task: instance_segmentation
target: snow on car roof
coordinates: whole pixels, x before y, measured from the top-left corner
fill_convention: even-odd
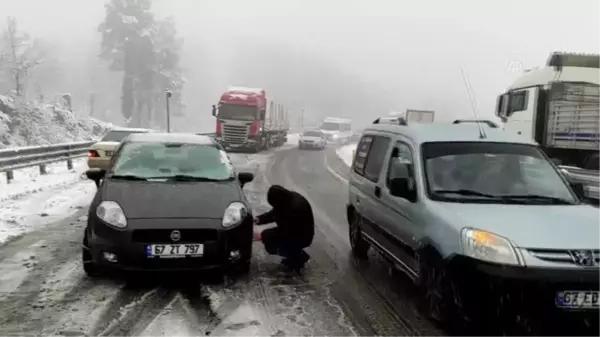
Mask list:
[[[108,131],[110,132],[113,131],[121,131],[126,132],[124,131],[131,132],[152,132],[155,130],[143,128],[133,128],[121,127],[117,127],[112,129]]]
[[[175,143],[181,143],[203,145],[212,145],[216,143],[213,138],[209,136],[186,133],[137,133],[129,136],[128,141],[137,142]]]
[[[414,124],[405,126],[389,124],[374,124],[366,128],[364,132],[368,134],[371,131],[388,133],[393,134],[401,134],[411,139],[418,144],[429,142],[490,142],[511,143],[536,145],[537,144],[533,139],[510,132],[505,131],[499,128],[492,128],[484,127],[484,131],[486,136],[483,140],[479,138],[479,126],[475,123],[455,124],[437,123],[431,124]]]

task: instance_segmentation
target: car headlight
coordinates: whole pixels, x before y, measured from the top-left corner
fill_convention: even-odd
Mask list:
[[[497,235],[484,231],[468,228],[462,229],[461,242],[462,250],[464,255],[477,259],[493,263],[513,265],[523,265],[512,243],[507,239]]]
[[[98,218],[107,223],[115,227],[120,228],[125,228],[127,225],[127,220],[124,213],[122,209],[118,203],[113,201],[102,201],[96,210],[96,214]]]
[[[227,228],[236,225],[242,222],[247,215],[247,210],[244,204],[240,202],[232,202],[226,209],[223,216],[222,223],[222,227]]]

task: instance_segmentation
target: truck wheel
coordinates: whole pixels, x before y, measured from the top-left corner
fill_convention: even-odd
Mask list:
[[[270,137],[266,137],[265,139],[264,137],[264,143],[263,148],[265,151],[269,150],[270,146]]]

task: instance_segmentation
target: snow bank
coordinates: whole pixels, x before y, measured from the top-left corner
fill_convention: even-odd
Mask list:
[[[337,155],[347,164],[345,165],[351,166],[353,160],[354,152],[356,149],[357,145],[358,144],[354,143],[352,144],[346,145],[337,149]]]
[[[23,103],[16,103],[13,97],[0,95],[0,148],[14,147],[34,145],[45,145],[66,142],[90,140],[95,140],[104,135],[113,125],[90,118],[82,118],[77,116],[72,112],[66,109],[60,103],[35,103],[31,102]]]

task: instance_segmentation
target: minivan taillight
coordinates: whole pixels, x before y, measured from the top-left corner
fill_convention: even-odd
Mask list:
[[[249,132],[250,136],[255,136],[259,133],[260,129],[260,123],[259,121],[255,121],[251,124]]]
[[[216,130],[216,134],[217,136],[221,136],[222,132],[222,124],[220,120],[217,120]]]
[[[99,155],[97,151],[95,150],[89,150],[88,153],[88,157],[91,158],[95,158],[99,157]]]

